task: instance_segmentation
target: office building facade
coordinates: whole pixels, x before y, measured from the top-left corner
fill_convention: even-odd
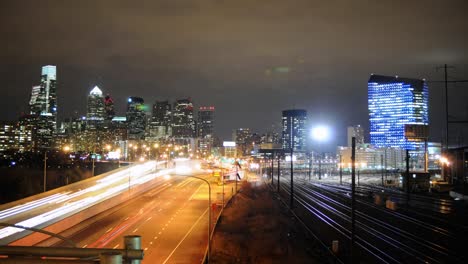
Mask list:
[[[126,121],[127,123],[127,136],[129,140],[141,140],[145,139],[146,117],[144,101],[141,97],[129,97],[127,101]]]
[[[195,122],[193,116],[193,104],[190,98],[186,99],[181,99],[177,100],[174,104],[174,109],[172,119],[172,133],[174,138],[195,138]]]
[[[295,109],[293,110],[286,110],[282,112],[282,149],[287,150],[293,148],[294,151],[302,152],[306,152],[307,128],[306,130],[307,122],[307,110]]]
[[[429,125],[428,112],[428,86],[424,80],[394,77],[393,76],[371,75],[368,82],[368,104],[370,127],[370,138],[371,144],[380,147],[396,147],[404,149],[414,150],[421,147],[422,143],[409,141],[405,137],[404,132],[406,124]]]
[[[99,87],[95,86],[90,92],[87,99],[87,113],[86,117],[87,125],[87,129],[98,129],[103,127],[104,121],[106,118],[106,114],[103,94]]]

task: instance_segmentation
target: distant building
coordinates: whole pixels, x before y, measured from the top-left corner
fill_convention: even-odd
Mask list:
[[[193,106],[192,102],[190,98],[186,99],[179,99],[174,103],[174,107],[172,123],[172,133],[174,138],[191,138],[195,137],[195,124],[193,116]]]
[[[22,115],[19,119],[17,127],[17,141],[19,152],[32,151],[37,148],[35,146],[36,142],[33,141],[36,132],[36,128],[35,124],[37,117],[34,115]]]
[[[359,125],[354,125],[356,126],[348,126],[347,131],[347,141],[348,147],[351,147],[352,143],[352,137],[355,137],[356,141],[355,141],[357,146],[358,145],[364,144],[364,132],[363,128]]]
[[[127,136],[129,140],[143,140],[145,136],[146,121],[146,117],[144,101],[141,97],[129,97],[128,99],[126,115],[127,129]]]
[[[31,92],[30,100],[29,104],[30,108],[30,113],[36,116],[34,123],[36,133],[34,133],[33,138],[34,145],[36,150],[43,149],[48,149],[53,147],[53,137],[57,127],[57,91],[56,66],[50,65],[42,67],[40,88],[34,86]]]
[[[239,128],[235,130],[234,129],[232,138],[233,140],[236,144],[237,150],[237,154],[243,156],[250,155],[250,151],[252,150],[253,146],[249,145],[249,141],[252,135],[250,129],[248,128]]]
[[[170,103],[166,100],[167,101],[156,101],[153,105],[152,111],[152,115],[149,123],[148,132],[148,140],[156,141],[162,139],[166,139],[172,135],[172,129],[171,125],[172,117],[172,108]]]
[[[306,150],[306,143],[307,133],[306,129],[307,117],[307,110],[286,110],[282,112],[282,145],[283,149],[291,149],[293,146],[294,151],[305,152]]]
[[[368,105],[370,125],[370,138],[371,144],[380,147],[400,147],[398,148],[413,150],[421,147],[422,143],[409,141],[405,138],[404,131],[405,124],[414,124],[429,125],[428,108],[428,86],[424,80],[395,77],[391,76],[371,75],[368,82]]]
[[[198,148],[200,152],[205,155],[211,154],[211,150],[213,146],[214,140],[214,126],[215,108],[212,106],[203,106],[199,108],[198,114],[197,131],[199,140],[198,143]]]
[[[198,137],[203,138],[207,137],[208,136],[213,136],[214,132],[214,118],[215,108],[212,106],[203,106],[199,108],[198,115]]]
[[[113,100],[109,94],[107,94],[104,99],[105,116],[105,120],[107,120],[109,121],[113,119],[115,115],[114,103]]]
[[[86,117],[87,125],[87,129],[99,129],[103,127],[106,116],[105,106],[103,94],[99,87],[95,86],[91,91],[87,99],[87,113]]]
[[[16,122],[0,121],[0,152],[3,152],[9,150],[18,150],[17,141],[15,137],[17,133],[16,132]]]

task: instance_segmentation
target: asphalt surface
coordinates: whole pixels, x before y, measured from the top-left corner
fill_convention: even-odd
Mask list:
[[[87,221],[80,231],[68,237],[81,247],[96,248],[123,248],[123,238],[127,235],[140,235],[142,239],[142,248],[145,254],[142,263],[200,263],[203,259],[207,247],[208,219],[208,186],[200,180],[173,175],[170,179],[161,179],[152,190],[129,201],[113,212],[104,216],[99,215]],[[216,190],[222,187],[212,183],[212,194],[214,202]]]

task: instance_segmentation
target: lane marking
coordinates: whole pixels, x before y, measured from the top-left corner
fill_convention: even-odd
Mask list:
[[[110,232],[113,228],[113,227],[109,228],[105,233],[106,233]]]
[[[200,185],[194,193],[190,196],[189,201],[192,200],[193,197],[199,190],[203,185],[201,183]]]
[[[87,246],[87,244],[82,247],[82,248],[86,248]]]
[[[138,231],[138,228],[137,228],[132,232],[134,233]]]
[[[117,244],[117,245],[112,248],[115,249],[119,247],[119,244]]]
[[[188,231],[169,255],[163,263],[163,264],[167,263],[167,262],[172,256],[177,249],[187,237],[198,223],[207,212],[208,211],[208,207],[204,212],[197,220]]]

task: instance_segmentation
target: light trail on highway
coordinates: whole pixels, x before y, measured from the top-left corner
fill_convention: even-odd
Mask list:
[[[77,189],[75,191],[68,191],[61,193],[55,193],[51,190],[51,195],[40,199],[0,211],[0,218],[2,222],[19,225],[27,227],[36,227],[40,225],[83,210],[93,205],[104,201],[137,185],[143,184],[161,176],[171,173],[174,169],[164,169],[159,171],[155,171],[156,166],[166,163],[162,162],[149,161],[142,164],[138,164],[101,177],[94,177],[90,186],[83,189],[78,189],[83,184],[83,181],[68,186],[71,189]],[[23,231],[23,229],[12,227],[0,228],[0,243],[4,239],[12,235]],[[23,214],[27,218],[20,221],[13,222],[10,219],[22,218]],[[32,218],[30,214],[35,214]]]

